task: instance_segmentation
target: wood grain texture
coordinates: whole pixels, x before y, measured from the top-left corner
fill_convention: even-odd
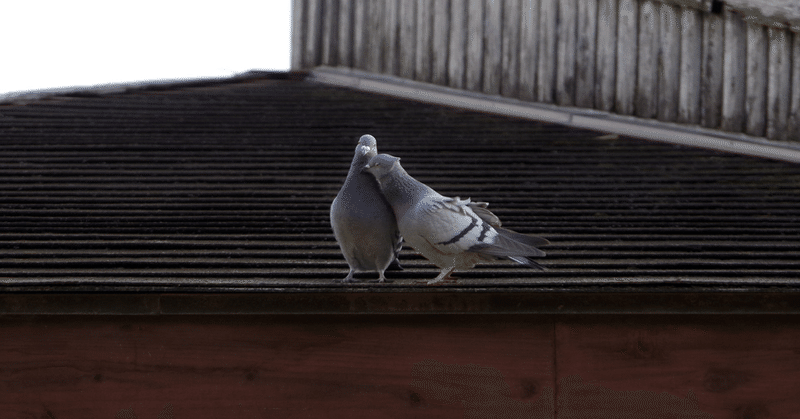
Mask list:
[[[353,43],[354,26],[353,22],[354,6],[354,2],[339,2],[338,44],[340,47],[338,50],[338,61],[339,65],[350,67],[353,66],[353,52],[354,48]]]
[[[384,0],[383,15],[382,21],[379,28],[381,37],[380,46],[382,49],[382,64],[381,68],[383,73],[395,75],[399,74],[399,51],[398,40],[400,28],[399,13],[399,0]]]
[[[659,74],[660,27],[659,4],[655,0],[642,0],[639,5],[638,50],[638,55],[636,85],[635,115],[646,118],[655,118],[658,110]]]
[[[677,122],[699,124],[701,119],[701,90],[703,31],[703,21],[699,11],[685,8],[680,11],[681,26],[680,79]]]
[[[483,58],[483,38],[484,22],[483,1],[479,0],[468,0],[467,19],[467,48],[466,71],[466,88],[470,90],[480,91],[482,87]]]
[[[353,0],[353,58],[354,66],[358,68],[365,69],[367,65],[367,54],[368,42],[366,38],[369,36],[368,31],[368,0]]]
[[[746,122],[746,133],[756,136],[764,136],[766,128],[766,110],[768,67],[768,40],[765,26],[756,24],[747,24],[747,64],[746,83],[747,87],[745,104]]]
[[[467,0],[451,0],[450,5],[450,20],[449,51],[447,68],[448,74],[448,85],[455,88],[463,88],[465,85],[465,75],[467,48]]]
[[[521,16],[519,72],[519,88],[520,92],[519,97],[526,100],[533,100],[536,96],[536,87],[538,59],[538,41],[539,27],[538,23],[539,11],[539,1],[535,0],[521,0]]]
[[[557,27],[556,66],[556,103],[560,105],[569,106],[574,105],[575,99],[576,67],[577,39],[577,0],[559,0]]]
[[[5,338],[0,346],[0,406],[7,417],[134,417],[143,418],[210,417],[437,417],[624,418],[746,418],[789,417],[800,408],[800,399],[794,397],[800,381],[800,328],[797,316],[597,315],[585,316],[487,315],[360,315],[292,315],[288,316],[19,316],[0,318],[0,332]]]
[[[597,42],[596,77],[596,91],[595,95],[597,108],[604,111],[612,111],[615,103],[616,82],[617,42],[617,26],[618,0],[598,0]]]
[[[590,108],[594,107],[597,82],[595,78],[596,71],[597,43],[598,7],[597,0],[583,0],[578,2],[576,60],[575,104],[580,107]]]
[[[557,323],[556,329],[558,356],[559,395],[572,395],[573,405],[560,407],[559,417],[580,418],[670,418],[675,417],[708,418],[744,418],[790,417],[800,409],[800,400],[795,396],[800,380],[800,336],[797,325],[790,319],[696,319],[628,318],[614,320],[604,319]],[[636,406],[652,406],[649,412],[636,411]],[[576,377],[564,384],[565,377]]]
[[[539,7],[539,29],[538,38],[539,42],[537,76],[537,100],[541,102],[550,103],[554,102],[555,94],[556,73],[557,35],[558,2],[555,0],[541,0]]]
[[[415,26],[416,18],[416,1],[400,1],[400,6],[399,13],[401,21],[399,45],[400,57],[399,64],[401,76],[406,78],[413,79],[415,74],[415,68],[416,60],[415,56],[417,43],[416,38],[417,31]]]
[[[46,318],[19,320],[3,319],[0,326],[3,337],[15,336],[0,345],[0,405],[6,417],[113,418],[118,414],[153,419],[166,411],[177,417],[234,417],[239,418],[284,417],[463,417],[493,406],[496,411],[552,411],[553,377],[553,327],[547,322],[506,318],[503,323],[480,317],[333,318],[294,316],[276,317]]]
[[[700,116],[702,125],[711,128],[717,128],[721,125],[722,117],[722,105],[724,78],[723,72],[724,60],[725,21],[721,15],[709,14],[703,16],[703,33],[701,91],[701,111]]]
[[[740,132],[744,130],[746,117],[745,110],[745,105],[747,82],[746,76],[747,62],[747,26],[741,16],[727,8],[724,12],[725,21],[723,75],[723,88],[721,129]]]
[[[637,70],[637,44],[639,15],[638,10],[638,2],[634,0],[619,0],[618,9],[617,39],[616,68],[615,112],[630,116],[634,111],[634,100],[636,96]]]
[[[382,72],[383,60],[383,54],[385,51],[385,47],[382,43],[383,40],[382,35],[384,24],[384,7],[388,4],[382,0],[381,2],[367,2],[366,13],[367,18],[365,30],[366,56],[366,70],[374,73],[378,73]]]
[[[520,97],[519,91],[521,43],[520,33],[521,27],[521,7],[520,0],[504,0],[502,11],[502,69],[500,93],[505,96],[512,97]]]
[[[781,140],[789,139],[788,132],[789,102],[791,95],[786,93],[791,91],[791,33],[784,29],[768,28],[769,55],[768,72],[766,138]]]
[[[325,0],[306,0],[306,10],[304,13],[305,23],[304,28],[306,29],[303,62],[306,68],[312,67],[318,65],[321,60],[321,54],[322,50],[321,46],[322,32],[322,2]]]
[[[484,2],[483,35],[483,75],[482,88],[483,92],[491,94],[499,94],[501,89],[501,80],[503,73],[502,65],[503,55],[503,15],[502,10],[503,4],[503,0],[489,0]]]
[[[800,139],[800,33],[792,33],[792,47],[791,61],[792,59],[791,81],[790,112],[788,126],[788,138],[796,141]]]
[[[433,52],[432,49],[432,42],[433,38],[432,33],[433,2],[426,0],[417,0],[416,11],[416,28],[415,79],[421,81],[430,82],[432,77],[432,67],[431,65]]]
[[[326,65],[334,66],[338,65],[339,45],[339,10],[339,0],[323,0],[324,15],[322,21],[322,63]]]
[[[681,65],[682,60],[681,53],[681,36],[682,28],[679,8],[666,4],[659,4],[659,15],[660,45],[658,55],[658,100],[657,119],[664,121],[675,121],[677,118],[680,93]]]
[[[304,68],[304,55],[305,34],[307,30],[305,26],[305,10],[306,8],[304,0],[292,0],[292,10],[291,45],[291,68],[294,70],[299,70]]]
[[[450,4],[449,0],[435,0],[433,5],[432,26],[433,37],[432,60],[432,82],[441,85],[447,85],[449,49],[450,21]]]

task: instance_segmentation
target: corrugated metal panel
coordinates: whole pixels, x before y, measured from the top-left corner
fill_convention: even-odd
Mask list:
[[[331,280],[345,276],[347,267],[331,234],[328,207],[345,177],[358,135],[370,133],[378,138],[380,151],[400,156],[409,173],[446,195],[486,200],[508,228],[549,238],[546,273],[506,264],[490,264],[457,274],[461,288],[517,287],[542,289],[598,285],[610,287],[702,284],[727,288],[748,284],[795,286],[800,273],[800,166],[621,138],[605,140],[597,133],[404,101],[296,80],[259,78],[226,84],[133,92],[114,96],[72,95],[19,106],[0,106],[0,250],[0,280],[6,291],[55,290],[163,290],[341,289]],[[436,275],[437,269],[407,247],[401,257],[405,271],[387,273],[396,282],[380,287],[404,289]]]

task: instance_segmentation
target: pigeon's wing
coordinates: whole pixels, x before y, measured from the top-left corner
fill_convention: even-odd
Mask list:
[[[545,239],[521,234],[499,227],[494,227],[480,214],[475,212],[469,201],[456,198],[451,198],[440,196],[426,196],[409,215],[416,219],[408,221],[408,231],[421,236],[433,246],[436,250],[445,254],[472,252],[495,257],[518,257],[523,258],[527,256],[540,257],[546,254],[535,246],[543,246],[548,243]]]
[[[493,227],[500,227],[502,224],[499,218],[493,213],[486,208],[490,205],[486,202],[472,202],[467,205],[474,211],[476,215],[477,215],[484,221],[488,223]]]

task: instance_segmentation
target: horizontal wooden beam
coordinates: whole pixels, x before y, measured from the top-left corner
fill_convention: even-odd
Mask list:
[[[252,418],[275,417],[399,417],[651,418],[792,417],[800,408],[796,392],[800,382],[800,357],[796,356],[800,329],[797,316],[591,316],[554,319],[549,316],[153,316],[71,317],[29,316],[0,318],[0,360],[0,405],[7,418],[146,418],[221,417]]]
[[[498,96],[460,90],[388,76],[341,68],[319,67],[311,71],[311,77],[318,82],[429,103],[513,117],[556,123],[575,127],[669,143],[800,163],[800,148],[786,143],[766,140],[741,134],[726,133],[697,127],[617,115],[607,112],[528,102]]]
[[[496,315],[517,314],[540,314],[553,315],[598,314],[633,315],[645,314],[696,315],[741,314],[800,314],[800,290],[781,288],[781,292],[760,290],[752,287],[737,289],[724,286],[669,288],[650,283],[647,287],[626,287],[598,286],[581,289],[576,287],[546,288],[536,291],[516,289],[471,289],[381,290],[366,287],[333,291],[273,291],[183,293],[111,292],[63,292],[55,293],[41,292],[7,293],[0,295],[0,315],[279,315],[402,314],[411,315],[444,314]]]
[[[800,31],[800,3],[796,0],[725,0],[724,2],[727,7],[737,11],[743,15],[745,20],[749,22],[781,28],[789,28],[795,32]]]

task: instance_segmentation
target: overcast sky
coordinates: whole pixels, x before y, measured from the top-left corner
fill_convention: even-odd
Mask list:
[[[290,65],[290,0],[230,0],[209,2],[177,0],[67,0],[25,0],[21,1],[3,1],[0,5],[0,52],[0,94],[32,90],[168,79],[185,79],[233,75],[253,69],[286,70]]]

